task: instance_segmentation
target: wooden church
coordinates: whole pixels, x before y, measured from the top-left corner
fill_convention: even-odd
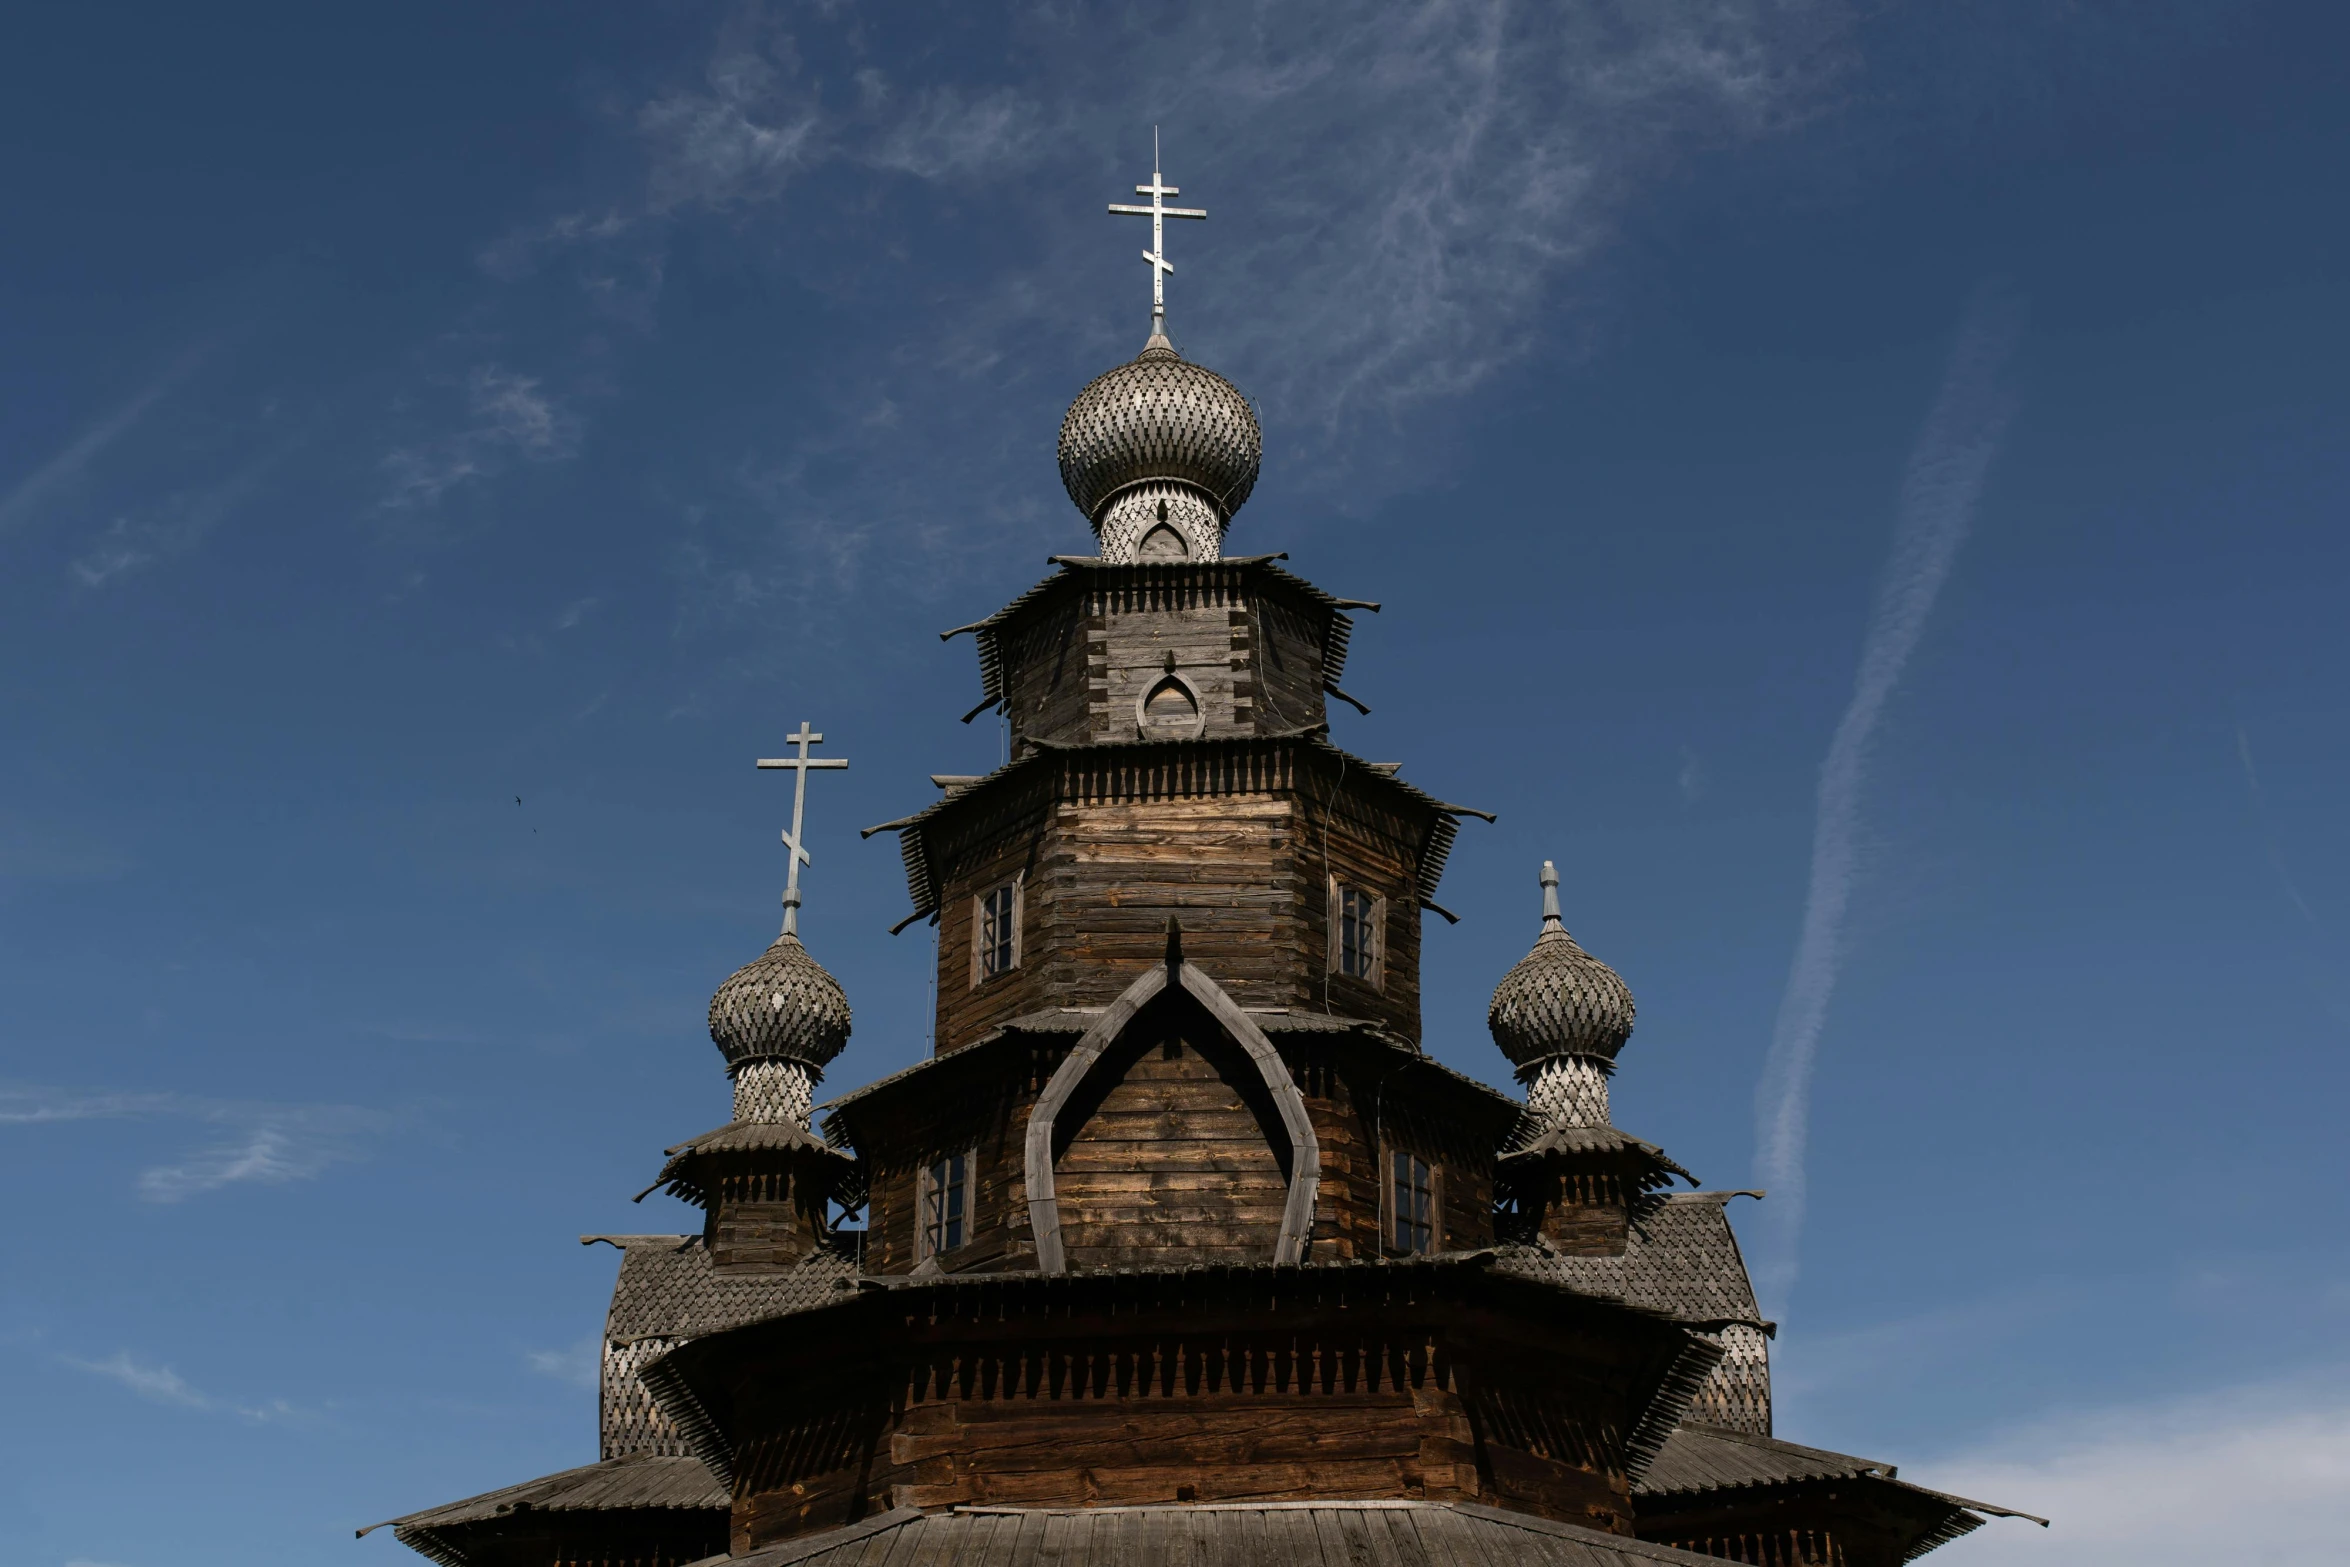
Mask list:
[[[796,734],[798,783],[783,934],[717,988],[707,1019],[734,1086],[732,1119],[671,1149],[655,1184],[704,1210],[699,1234],[594,1236],[620,1253],[602,1360],[600,1462],[391,1520],[397,1539],[446,1567],[625,1567],[1183,1562],[1189,1566],[1711,1563],[1893,1567],[2003,1511],[1904,1483],[1891,1465],[1788,1443],[1773,1435],[1768,1341],[1721,1193],[1700,1191],[1662,1150],[1612,1125],[1608,1080],[1635,1019],[1626,983],[1567,934],[1550,865],[1532,950],[1498,982],[1487,1021],[1523,1098],[1441,1066],[1421,1050],[1420,939],[1463,808],[1331,743],[1325,705],[1340,689],[1354,608],[1263,556],[1224,554],[1225,531],[1258,477],[1260,425],[1233,384],[1180,356],[1164,332],[1162,222],[1173,190],[1153,173],[1150,215],[1155,312],[1145,348],[1080,391],[1059,433],[1060,475],[1100,546],[970,627],[987,708],[1007,718],[1010,760],[986,777],[937,777],[934,804],[869,832],[897,833],[916,918],[938,925],[935,1053],[817,1108],[813,1090],[851,1032],[850,1002],[797,934],[800,807],[819,734]]]

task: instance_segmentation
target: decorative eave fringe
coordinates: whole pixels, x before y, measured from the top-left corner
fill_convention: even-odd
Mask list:
[[[731,1446],[701,1402],[677,1372],[672,1351],[639,1369],[639,1378],[662,1411],[713,1475],[731,1489],[734,1483]]]
[[[1638,1424],[1625,1440],[1627,1483],[1636,1486],[1682,1419],[1716,1364],[1727,1353],[1723,1345],[1689,1332],[1685,1346],[1666,1371]]]

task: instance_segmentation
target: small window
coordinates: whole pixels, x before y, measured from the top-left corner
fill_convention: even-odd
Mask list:
[[[1164,520],[1164,506],[1162,502],[1161,519],[1144,536],[1136,550],[1136,560],[1144,562],[1172,561],[1177,562],[1187,560],[1190,553],[1188,545],[1182,534],[1170,523]]]
[[[1407,1152],[1398,1151],[1393,1154],[1389,1208],[1392,1216],[1392,1242],[1395,1250],[1409,1254],[1426,1254],[1435,1250],[1437,1213],[1434,1171],[1428,1162]]]
[[[1188,679],[1170,668],[1138,697],[1136,711],[1138,734],[1144,740],[1180,740],[1197,739],[1204,733],[1205,721],[1200,693]]]
[[[1021,883],[1017,879],[986,892],[974,900],[972,986],[1016,968],[1020,963]]]
[[[1382,985],[1384,899],[1365,890],[1333,881],[1330,906],[1330,970],[1378,986]]]
[[[972,1156],[960,1153],[935,1161],[921,1173],[920,1232],[916,1260],[959,1249],[970,1236]]]

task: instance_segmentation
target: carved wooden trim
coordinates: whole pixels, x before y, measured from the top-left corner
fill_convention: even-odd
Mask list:
[[[1171,939],[1168,960],[1144,972],[1090,1027],[1055,1072],[1031,1114],[1026,1134],[1025,1171],[1030,1222],[1040,1274],[1066,1273],[1055,1186],[1052,1145],[1056,1118],[1098,1061],[1140,1012],[1175,977],[1253,1061],[1278,1110],[1291,1144],[1290,1179],[1273,1261],[1278,1265],[1298,1265],[1305,1260],[1319,1184],[1318,1143],[1300,1091],[1272,1042],[1210,975],[1183,960],[1175,940]]]

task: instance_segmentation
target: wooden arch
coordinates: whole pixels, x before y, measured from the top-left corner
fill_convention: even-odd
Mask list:
[[[1029,1120],[1024,1150],[1028,1208],[1040,1274],[1067,1273],[1055,1186],[1053,1145],[1056,1119],[1103,1056],[1151,1000],[1174,983],[1200,1003],[1250,1059],[1271,1096],[1290,1142],[1290,1176],[1274,1258],[1276,1265],[1300,1265],[1305,1259],[1319,1182],[1318,1144],[1300,1091],[1270,1039],[1211,976],[1182,958],[1179,926],[1170,919],[1166,961],[1149,969],[1110,1005],[1065,1058],[1048,1083]]]

